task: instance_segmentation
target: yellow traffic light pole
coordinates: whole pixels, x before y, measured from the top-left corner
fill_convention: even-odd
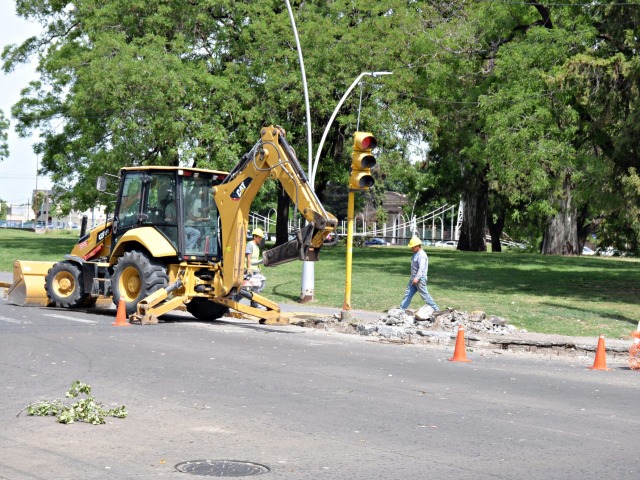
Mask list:
[[[352,261],[353,239],[354,207],[354,191],[350,189],[348,196],[347,229],[346,260],[346,272],[345,293],[345,297],[341,314],[341,321],[347,321],[351,320],[351,283]]]
[[[375,182],[370,170],[377,163],[372,154],[372,150],[377,147],[377,141],[371,133],[367,132],[355,132],[352,158],[351,172],[349,182],[349,187],[347,221],[346,273],[345,292],[345,297],[341,314],[341,320],[345,321],[351,320],[352,252],[353,254],[353,234],[355,201],[354,192],[357,190],[367,190],[373,186]]]

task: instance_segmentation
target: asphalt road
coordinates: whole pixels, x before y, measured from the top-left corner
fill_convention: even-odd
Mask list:
[[[474,355],[472,363],[449,362],[451,349],[372,342],[363,337],[288,326],[263,326],[253,322],[232,319],[204,324],[185,314],[170,315],[155,326],[112,326],[115,310],[88,312],[11,306],[0,300],[0,362],[2,427],[0,431],[0,479],[186,479],[195,476],[177,471],[176,464],[196,460],[230,460],[256,463],[270,469],[259,478],[316,479],[503,479],[526,478],[565,479],[640,479],[637,441],[640,422],[637,412],[640,384],[638,373],[625,368],[594,372],[570,358],[545,358],[488,352]],[[31,417],[20,411],[31,402],[61,398],[76,378],[91,385],[94,398],[108,406],[125,405],[130,415],[125,419],[108,419],[107,425],[59,424],[51,417]]]

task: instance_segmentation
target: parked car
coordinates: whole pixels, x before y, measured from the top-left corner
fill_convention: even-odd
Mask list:
[[[457,241],[451,240],[447,241],[439,241],[435,243],[435,246],[438,247],[453,248],[457,248]]]
[[[609,247],[603,248],[598,248],[596,254],[602,256],[619,256],[619,251],[614,248],[610,246]]]
[[[433,244],[433,242],[431,240],[427,239],[422,239],[422,245],[425,246],[432,246]]]
[[[385,246],[390,244],[383,239],[381,238],[373,238],[366,241],[364,242],[365,246],[376,246],[380,245]]]
[[[503,247],[512,248],[526,249],[527,248],[526,244],[510,241],[505,241],[501,240],[501,242],[500,242]]]
[[[584,246],[582,250],[582,255],[595,255],[595,251],[590,248],[586,246]]]

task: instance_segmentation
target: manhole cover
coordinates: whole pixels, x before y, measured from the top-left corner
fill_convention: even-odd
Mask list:
[[[257,463],[231,460],[194,460],[180,463],[174,467],[180,472],[188,473],[193,475],[215,477],[242,477],[259,475],[270,472],[269,467]]]

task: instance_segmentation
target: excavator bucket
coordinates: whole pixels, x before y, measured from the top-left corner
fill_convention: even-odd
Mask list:
[[[23,261],[17,260],[14,262],[13,277],[13,282],[10,286],[8,283],[0,282],[0,286],[5,287],[4,298],[10,303],[20,306],[47,306],[49,302],[46,292],[45,285],[45,277],[48,271],[54,264],[54,262],[34,261]]]

